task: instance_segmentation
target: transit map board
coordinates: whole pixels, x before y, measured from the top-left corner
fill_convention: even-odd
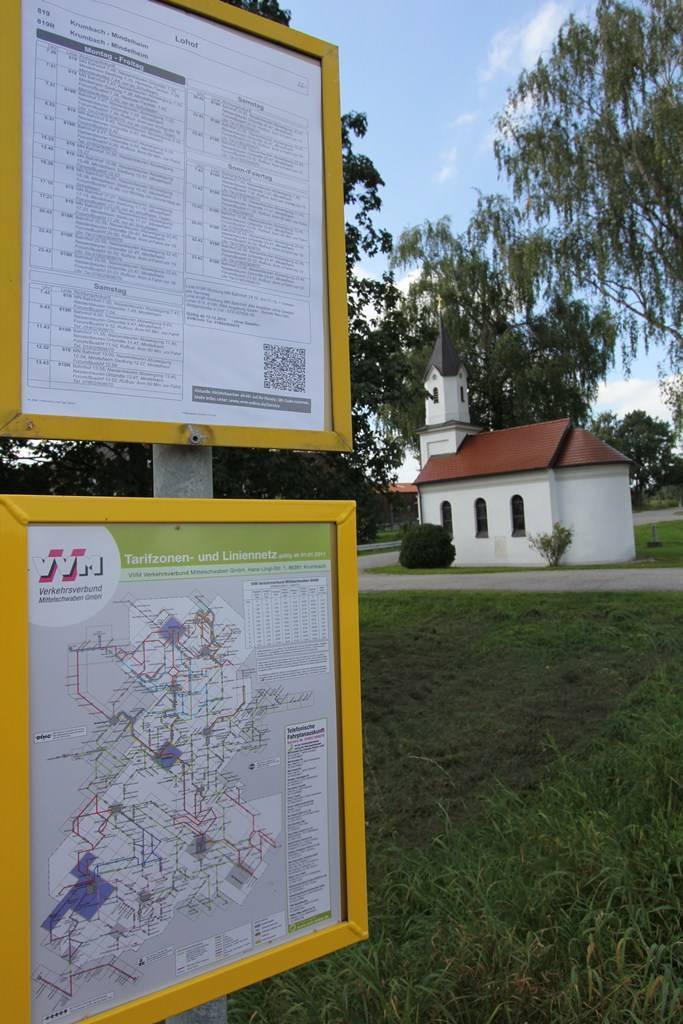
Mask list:
[[[357,634],[348,593],[342,614],[337,582],[354,567],[339,565],[338,518],[349,517],[350,503],[330,504],[317,521],[295,521],[312,508],[300,502],[289,520],[280,503],[260,503],[259,517],[278,516],[278,522],[249,522],[245,503],[190,501],[192,521],[185,521],[176,501],[9,499],[2,509],[3,541],[21,532],[27,582],[29,719],[22,763],[29,772],[29,819],[28,884],[23,913],[29,915],[30,950],[25,981],[30,1014],[17,1007],[11,1019],[19,1024],[98,1019],[155,1021],[170,1013],[153,998],[165,995],[174,1011],[205,1002],[201,988],[207,977],[221,993],[359,938],[364,931],[364,879],[345,875],[359,860],[358,823],[345,823],[345,806],[362,818],[358,699]],[[89,513],[89,521],[60,520],[61,507]],[[348,894],[351,890],[361,917],[350,929]],[[10,972],[2,990],[18,987],[19,971]],[[21,691],[26,681],[12,676],[11,688]],[[136,521],[137,508],[145,506],[145,521]]]
[[[188,424],[209,442],[348,449],[348,382],[340,137],[335,48],[215,0],[191,0],[180,9],[170,0],[11,0],[21,11],[22,200],[21,219],[21,333],[20,411],[7,423],[9,394],[3,402],[3,430],[24,436],[84,436],[92,439],[186,441]],[[16,54],[2,56],[16,67]]]

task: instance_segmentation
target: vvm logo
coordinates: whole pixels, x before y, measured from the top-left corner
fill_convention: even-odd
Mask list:
[[[51,549],[46,557],[38,557],[34,559],[39,575],[39,584],[61,583],[59,584],[74,582],[80,579],[90,577],[98,577],[103,575],[103,557],[98,555],[87,556],[86,549],[73,547],[70,554],[65,555],[64,549],[60,548]]]

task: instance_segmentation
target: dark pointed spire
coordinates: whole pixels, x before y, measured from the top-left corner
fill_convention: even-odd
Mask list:
[[[424,374],[424,379],[426,379],[432,366],[436,367],[443,377],[456,376],[464,362],[457,353],[445,329],[442,311],[439,308],[439,331],[434,346]]]

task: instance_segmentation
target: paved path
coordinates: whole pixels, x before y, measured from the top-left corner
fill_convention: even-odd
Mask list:
[[[531,571],[473,574],[462,574],[404,575],[359,573],[359,590],[363,592],[423,590],[555,592],[602,591],[683,591],[683,569],[586,569],[582,570],[535,570]]]
[[[575,570],[532,570],[520,572],[469,574],[400,575],[367,573],[368,569],[398,563],[398,551],[367,555],[359,558],[359,590],[371,592],[414,590],[505,591],[547,592],[562,591],[683,591],[683,569],[642,568],[636,569],[614,569],[602,568]],[[679,508],[634,514],[634,525],[674,520],[682,513]]]
[[[670,508],[668,509],[656,510],[637,513],[633,513],[634,526],[676,520],[683,516],[683,509],[679,508]]]
[[[398,549],[390,552],[381,552],[364,555],[359,554],[358,563],[359,573],[363,573],[369,569],[398,563]]]

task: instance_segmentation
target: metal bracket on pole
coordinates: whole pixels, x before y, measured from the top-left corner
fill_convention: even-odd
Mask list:
[[[154,497],[213,498],[212,447],[202,445],[203,436],[196,428],[188,424],[188,445],[153,445],[153,475]],[[227,999],[223,997],[171,1018],[158,1024],[227,1024]]]

